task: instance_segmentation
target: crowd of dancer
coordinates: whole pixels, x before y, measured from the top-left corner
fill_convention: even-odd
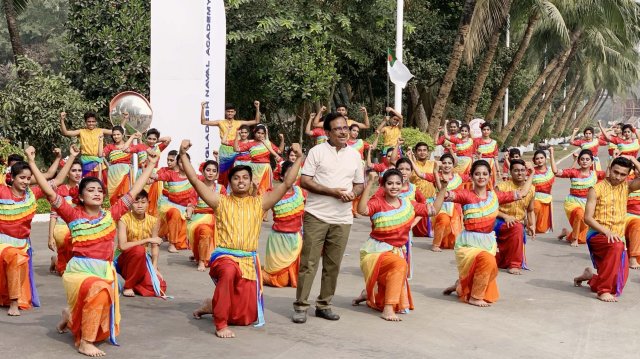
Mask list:
[[[525,245],[538,234],[554,232],[551,190],[556,178],[569,178],[571,187],[563,205],[572,230],[563,229],[558,237],[575,246],[586,243],[597,275],[589,267],[573,281],[579,287],[586,280],[601,301],[616,302],[626,282],[629,268],[640,269],[640,163],[636,160],[640,146],[634,126],[619,123],[610,129],[586,127],[580,140],[574,131],[570,143],[579,148],[572,166],[558,170],[552,147],[535,151],[531,162],[525,162],[518,148],[508,150],[500,167],[498,146],[489,123],[480,125],[481,136],[473,139],[469,125],[448,120],[435,142],[445,149],[439,158],[430,158],[428,145],[422,141],[407,149],[402,138],[403,116],[392,108],[375,131],[375,140],[370,145],[358,135],[371,127],[367,110],[361,107],[361,122],[350,118],[346,106],[338,105],[333,113],[323,107],[309,117],[305,132],[315,144],[305,153],[298,143],[286,144],[281,134],[276,146],[261,121],[260,102],[254,101],[255,115],[253,120],[236,120],[236,109],[228,104],[222,121],[205,118],[206,102],[201,107],[201,124],[219,128],[221,144],[213,159],[194,167],[189,157],[190,141],[184,139],[176,150],[168,151],[166,167],[158,168],[159,155],[173,142],[154,128],[142,133],[126,133],[127,113],[122,124],[109,129],[98,128],[95,113],[85,113],[85,128],[68,131],[64,111],[60,117],[61,134],[78,139],[80,147],[71,146],[64,161],[60,149],[54,150],[55,160],[46,172],[39,171],[33,146],[6,159],[8,172],[0,188],[0,305],[7,307],[11,317],[40,304],[34,280],[30,232],[38,198],[47,198],[52,207],[48,245],[53,252],[50,271],[61,276],[68,304],[57,327],[59,332],[71,331],[79,352],[89,356],[105,356],[94,344],[107,339],[115,345],[120,323],[120,295],[167,298],[167,284],[159,269],[160,244],[167,240],[169,253],[190,249],[196,271],[208,271],[216,288],[193,313],[195,319],[211,313],[218,338],[235,337],[229,325],[265,324],[263,285],[297,288],[292,322],[306,323],[312,283],[322,260],[321,288],[315,304],[315,317],[336,321],[341,317],[330,308],[353,219],[359,215],[371,218],[371,232],[360,248],[360,263],[365,287],[352,305],[365,303],[388,321],[397,321],[414,306],[411,294],[413,243],[417,237],[433,237],[432,252],[453,249],[458,271],[457,281],[442,293],[456,293],[462,302],[485,308],[499,299],[497,280],[499,269],[518,276],[528,269]],[[274,215],[262,265],[258,253],[258,239],[269,210]],[[608,166],[598,156],[598,146],[610,146]],[[371,161],[380,141],[382,145],[381,161]],[[137,154],[138,168],[132,167],[132,155]]]

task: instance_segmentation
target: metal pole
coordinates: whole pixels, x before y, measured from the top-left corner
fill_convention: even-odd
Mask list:
[[[139,154],[135,153],[132,156],[132,168],[130,177],[131,179],[131,184],[132,186],[137,177],[138,169],[139,166],[138,161],[138,155]],[[134,146],[138,144],[138,140],[134,138],[133,143]]]
[[[505,127],[508,123],[509,115],[509,89],[507,86],[504,97],[503,110],[504,110],[503,115],[503,124]],[[510,17],[511,16],[507,15],[506,28],[506,48],[509,49],[510,47]]]
[[[395,53],[397,61],[403,61],[403,16],[404,0],[397,0],[397,17],[396,40],[396,48]],[[402,88],[396,84],[395,87],[394,108],[397,112],[402,113]]]

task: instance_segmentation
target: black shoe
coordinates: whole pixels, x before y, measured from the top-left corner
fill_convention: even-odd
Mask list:
[[[300,324],[305,323],[306,323],[307,317],[307,310],[295,310],[293,315],[292,318],[292,322]]]
[[[323,318],[329,320],[335,321],[340,319],[340,317],[338,314],[331,312],[333,311],[329,308],[325,309],[320,309],[316,308],[315,312],[315,316],[321,318]]]

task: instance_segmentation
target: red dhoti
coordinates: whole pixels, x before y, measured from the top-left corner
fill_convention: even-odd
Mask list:
[[[593,263],[598,272],[588,282],[592,291],[599,294],[608,293],[618,296],[621,295],[622,291],[627,280],[629,270],[626,260],[625,242],[617,242],[609,243],[607,238],[604,234],[597,233],[588,237],[587,242]]]
[[[211,265],[210,270],[210,276],[216,283],[212,303],[214,323],[218,331],[223,329],[230,325],[248,325],[257,321],[258,314],[256,296],[256,282],[243,278],[238,264],[229,258],[223,257],[215,260]]]
[[[124,289],[133,289],[134,292],[142,296],[156,296],[153,286],[152,279],[147,266],[146,250],[144,246],[135,246],[124,251],[119,255],[117,263],[119,271],[125,281],[124,285]],[[162,292],[166,292],[166,282],[158,275]]]
[[[516,223],[509,228],[505,222],[498,227],[496,234],[498,250],[496,254],[496,260],[498,268],[506,269],[523,267],[524,253],[524,225],[521,223]]]

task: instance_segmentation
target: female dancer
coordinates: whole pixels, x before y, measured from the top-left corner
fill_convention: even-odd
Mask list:
[[[616,144],[619,155],[630,156],[634,158],[638,156],[638,153],[640,149],[640,144],[638,140],[638,136],[634,127],[630,124],[626,124],[622,126],[622,132],[621,137],[610,136],[602,127],[602,123],[598,122],[600,128],[602,132],[603,137],[609,142]]]
[[[534,166],[533,179],[533,185],[535,186],[534,209],[536,221],[536,233],[546,233],[550,230],[553,231],[553,222],[552,201],[551,190],[555,180],[554,175],[557,171],[554,155],[554,148],[549,146],[550,168],[546,162],[547,158],[544,150],[536,150],[533,157]]]
[[[459,204],[450,202],[445,202],[442,206],[441,210],[436,214],[434,222],[434,238],[431,251],[436,252],[442,252],[441,248],[448,249],[453,249],[455,244],[455,240],[462,230],[462,208]],[[439,176],[447,183],[446,191],[452,191],[460,188],[464,188],[463,185],[471,181],[469,175],[461,175],[454,171],[455,162],[455,158],[452,154],[446,153],[441,156],[439,161],[435,164],[433,173],[423,173],[416,171],[417,175],[422,178],[437,185]]]
[[[575,136],[579,129],[580,128],[574,128],[571,136],[570,143],[571,145],[576,146],[580,148],[580,150],[588,149],[592,151],[593,157],[594,170],[601,172],[602,168],[600,160],[598,156],[599,151],[599,146],[605,146],[609,143],[603,139],[605,131],[601,129],[603,131],[601,136],[597,137],[594,134],[594,128],[589,126],[583,130],[584,139],[575,140]]]
[[[579,169],[572,168],[556,171],[555,176],[561,178],[570,178],[571,184],[569,194],[566,198],[564,204],[564,208],[573,230],[569,233],[565,227],[557,238],[561,240],[566,237],[573,247],[586,243],[586,237],[588,228],[584,221],[584,212],[588,190],[601,180],[605,178],[606,173],[602,171],[595,171],[592,169],[593,163],[593,154],[589,149],[580,151],[578,158]]]
[[[107,182],[109,201],[111,205],[115,204],[119,198],[128,192],[131,184],[131,164],[132,156],[127,149],[129,149],[133,140],[142,138],[141,134],[137,133],[133,135],[125,142],[124,138],[125,134],[125,130],[120,126],[113,126],[111,137],[114,143],[104,146],[103,154],[108,163]]]
[[[262,194],[272,188],[272,171],[270,163],[270,156],[272,155],[276,158],[276,162],[282,161],[279,153],[282,153],[283,148],[276,147],[268,138],[266,126],[259,124],[254,128],[254,140],[248,142],[243,144],[239,143],[239,132],[234,141],[234,150],[237,152],[249,151],[251,162],[251,166],[253,173],[253,180],[258,190],[258,194]],[[282,142],[280,147],[284,147],[284,142]]]
[[[455,144],[455,152],[457,159],[455,170],[458,174],[468,175],[473,161],[473,157],[476,152],[475,142],[470,136],[470,129],[467,124],[463,124],[460,128],[460,137],[456,136],[450,136],[445,128],[445,139],[454,144]]]
[[[31,223],[36,211],[36,201],[45,195],[41,189],[35,186],[30,188],[31,176],[38,175],[46,184],[46,180],[35,164],[35,150],[30,146],[25,152],[30,163],[28,164],[22,161],[14,163],[11,167],[11,180],[10,186],[0,186],[0,306],[9,306],[8,316],[20,316],[20,309],[29,309],[33,306],[39,307],[40,305],[35,283],[32,261],[32,253],[30,237],[31,231]],[[55,188],[62,183],[72,164],[73,160],[67,162],[56,178],[46,185]]]
[[[208,265],[208,261],[216,245],[216,226],[215,217],[213,209],[206,204],[195,191],[192,191],[192,198],[186,209],[186,216],[187,222],[186,227],[188,240],[193,252],[193,259],[198,263],[197,270],[203,272]],[[216,182],[218,175],[218,162],[211,160],[207,160],[203,165],[201,170],[202,174],[199,178],[209,189],[221,195],[226,195],[226,189]]]
[[[407,252],[405,245],[408,241],[410,231],[416,216],[428,217],[436,213],[440,208],[445,197],[446,191],[440,191],[433,205],[416,203],[400,196],[403,180],[403,176],[398,169],[389,169],[382,178],[383,196],[371,196],[371,191],[377,177],[376,172],[370,172],[368,181],[358,208],[359,214],[371,217],[372,228],[369,238],[360,249],[360,266],[364,276],[366,288],[359,297],[353,300],[353,306],[366,300],[368,306],[382,312],[381,317],[389,321],[401,321],[395,313],[404,313],[414,308],[409,285],[407,279],[408,265],[405,259]]]
[[[485,122],[481,125],[482,137],[474,139],[476,150],[478,157],[486,161],[491,167],[490,173],[492,176],[488,185],[489,189],[497,184],[497,180],[502,177],[499,166],[497,167],[499,150],[498,149],[498,145],[496,141],[490,137],[492,132],[491,125],[487,122]]]
[[[50,215],[48,248],[57,253],[51,257],[50,272],[62,275],[66,267],[67,263],[72,258],[71,238],[71,234],[67,225],[57,214],[54,210]],[[70,205],[74,205],[77,201],[78,191],[78,185],[82,177],[82,164],[76,157],[80,154],[73,145],[70,150],[70,155],[67,161],[71,161],[71,165],[69,173],[67,177],[67,183],[61,185],[57,187],[57,193],[65,199]]]
[[[454,285],[446,289],[443,294],[448,295],[456,291],[460,300],[476,306],[486,307],[499,298],[496,281],[498,270],[495,257],[497,246],[496,237],[493,228],[497,217],[499,204],[511,203],[522,198],[530,191],[532,180],[531,175],[525,184],[519,191],[507,192],[495,192],[487,187],[491,177],[491,166],[486,160],[478,160],[472,164],[471,173],[474,185],[473,190],[459,189],[448,193],[446,200],[461,204],[463,212],[464,229],[456,240],[455,253],[459,274],[459,278]],[[527,164],[528,170],[532,169]]]
[[[306,194],[298,185],[293,185],[286,193],[283,198],[273,206],[273,225],[267,241],[265,263],[263,270],[263,283],[268,286],[279,287],[291,286],[296,289],[300,256],[302,246],[302,227]],[[282,166],[282,177],[285,178],[287,172],[294,163],[287,160]]]
[[[63,310],[62,319],[57,328],[59,332],[63,332],[68,328],[73,333],[78,351],[88,356],[105,356],[104,352],[96,347],[93,343],[109,338],[112,344],[116,344],[115,338],[119,331],[120,311],[116,271],[113,264],[114,250],[113,244],[116,233],[116,223],[128,210],[137,195],[142,190],[158,160],[158,154],[154,151],[148,151],[149,164],[138,178],[129,191],[108,212],[102,209],[105,189],[103,183],[95,177],[86,177],[79,184],[79,204],[76,208],[68,204],[62,197],[57,194],[38,171],[35,162],[35,151],[32,147],[27,150],[30,166],[38,184],[56,211],[69,226],[72,235],[73,257],[69,262],[62,278],[67,295],[68,308]]]

